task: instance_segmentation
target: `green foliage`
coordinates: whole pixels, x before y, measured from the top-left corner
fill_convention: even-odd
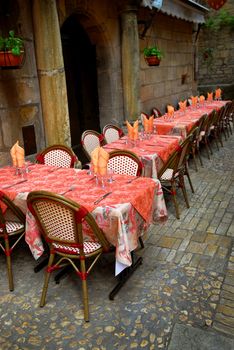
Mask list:
[[[218,13],[207,18],[206,22],[204,23],[204,27],[211,30],[216,31],[218,31],[221,27],[226,26],[228,26],[232,28],[230,29],[234,29],[234,16],[229,13],[229,12],[223,9],[221,9]]]
[[[155,46],[153,47],[145,47],[143,51],[145,57],[157,56],[160,60],[163,56],[163,52]]]
[[[4,37],[0,37],[0,51],[11,51],[12,54],[16,56],[20,56],[21,52],[21,51],[23,48],[23,41],[21,38],[17,37],[15,37],[15,34],[13,30],[9,31],[9,36],[5,38]]]

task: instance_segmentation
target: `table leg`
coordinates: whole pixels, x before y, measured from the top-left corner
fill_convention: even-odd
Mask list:
[[[119,280],[119,281],[114,288],[109,294],[109,299],[113,301],[115,296],[122,287],[127,281],[136,269],[138,266],[142,264],[143,258],[138,256],[136,260],[136,256],[134,252],[131,252],[132,258],[132,265],[123,270],[118,276]]]
[[[34,272],[36,273],[40,271],[41,269],[47,265],[49,260],[49,256],[47,254],[43,254],[39,259],[35,267],[34,268]]]
[[[72,268],[72,266],[70,265],[68,265],[64,267],[57,273],[56,274],[54,278],[54,282],[55,280],[56,284],[59,284],[60,283],[60,279],[66,275],[70,272],[73,271]]]

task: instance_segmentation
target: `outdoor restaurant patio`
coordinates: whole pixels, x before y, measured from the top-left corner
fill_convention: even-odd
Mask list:
[[[188,189],[190,208],[186,208],[183,198],[178,194],[181,214],[179,221],[175,216],[175,209],[169,198],[165,197],[168,211],[168,221],[151,226],[145,239],[145,249],[138,249],[137,254],[143,257],[143,262],[112,301],[107,298],[115,284],[114,269],[114,259],[112,254],[103,256],[88,279],[90,314],[90,323],[84,322],[81,283],[75,274],[69,274],[61,279],[60,284],[55,284],[52,279],[49,286],[46,305],[40,309],[39,301],[43,283],[44,271],[35,273],[33,269],[36,264],[26,243],[22,242],[13,252],[13,264],[15,291],[9,292],[7,280],[6,269],[2,269],[0,298],[1,308],[1,332],[0,339],[1,349],[128,349],[159,349],[191,349],[191,341],[196,343],[196,349],[203,349],[207,345],[209,349],[233,349],[233,342],[234,262],[233,240],[234,232],[233,218],[234,206],[234,190],[233,183],[234,165],[232,159],[234,147],[232,134],[227,140],[223,140],[224,146],[218,150],[212,141],[213,154],[209,161],[203,146],[201,152],[204,166],[195,171],[194,162],[190,158],[189,165],[190,173],[195,193]],[[0,254],[1,266],[5,265],[5,256]]]

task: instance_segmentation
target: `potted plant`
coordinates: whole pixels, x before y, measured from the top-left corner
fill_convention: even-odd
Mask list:
[[[3,68],[19,68],[22,66],[24,57],[24,44],[23,39],[19,38],[20,37],[15,37],[15,34],[13,30],[11,30],[8,37],[4,37],[0,36],[0,67]]]
[[[145,47],[143,51],[144,55],[144,57],[149,66],[158,66],[160,63],[162,56],[163,58],[163,53],[157,46],[154,46],[150,47]]]

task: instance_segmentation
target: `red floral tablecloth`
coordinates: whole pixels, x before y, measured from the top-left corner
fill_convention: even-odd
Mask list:
[[[157,171],[160,169],[164,162],[166,162],[170,155],[177,149],[180,142],[182,140],[180,136],[166,135],[156,135],[152,134],[149,139],[140,139],[135,142],[131,142],[126,136],[114,142],[108,144],[103,147],[109,152],[116,150],[128,150],[134,152],[142,161],[144,165],[143,176],[148,177],[157,178]]]
[[[14,201],[26,214],[26,233],[25,238],[31,250],[33,255],[36,259],[40,257],[44,250],[39,230],[33,216],[27,209],[26,201],[28,193],[33,190],[45,190],[55,192],[61,194],[85,206],[92,214],[96,219],[110,243],[116,247],[116,261],[124,267],[131,265],[131,256],[130,252],[136,248],[138,244],[138,237],[145,233],[150,223],[159,221],[167,218],[167,212],[160,183],[158,180],[142,177],[137,178],[123,175],[113,175],[113,183],[106,182],[105,188],[101,188],[100,185],[96,184],[96,179],[83,170],[58,168],[37,164],[33,164],[29,166],[29,173],[23,178],[16,176],[15,171],[12,167],[0,168],[0,190],[10,195]],[[94,202],[107,192],[112,192],[96,206]],[[85,230],[85,235],[86,239],[93,239],[92,232]]]
[[[214,109],[218,110],[229,101],[214,101],[212,102],[207,102],[202,106],[197,107],[199,108],[194,109],[190,106],[186,108],[185,113],[184,113],[179,110],[174,112],[174,119],[168,119],[167,115],[155,119],[154,122],[158,134],[180,133],[184,139],[187,134],[191,129],[199,120],[204,114],[209,114]]]

